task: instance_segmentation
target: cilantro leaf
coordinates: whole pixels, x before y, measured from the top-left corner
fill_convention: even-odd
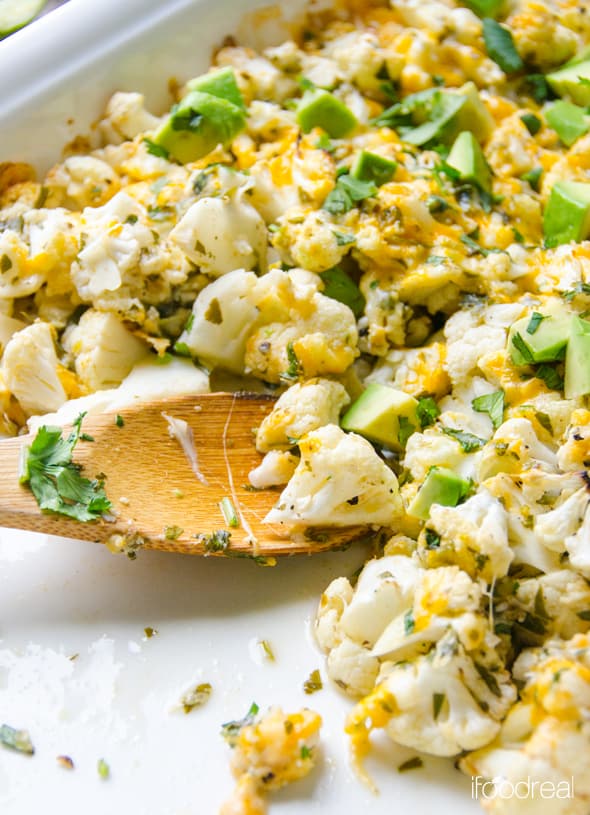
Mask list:
[[[434,398],[432,397],[425,397],[420,399],[419,399],[416,411],[417,417],[420,423],[421,428],[423,429],[434,424],[437,418],[440,414],[440,410]]]
[[[345,172],[339,176],[334,189],[328,195],[324,203],[323,208],[332,214],[337,215],[344,214],[352,209],[355,203],[363,200],[376,194],[378,189],[376,185],[373,181],[365,181],[352,177],[349,173]]]
[[[442,429],[445,434],[455,439],[461,446],[464,452],[470,453],[480,449],[486,444],[486,440],[472,434],[468,432],[453,428],[443,427]]]
[[[146,146],[147,152],[152,155],[160,158],[167,159],[169,158],[169,153],[167,149],[160,145],[154,142],[148,138],[144,137],[143,141]]]
[[[564,379],[556,369],[556,368],[548,364],[540,364],[536,370],[535,376],[543,381],[547,387],[553,390],[562,390],[564,385]]]
[[[531,335],[535,333],[541,323],[546,317],[538,312],[534,311],[532,314],[529,322],[526,329],[526,332]]]
[[[399,416],[398,421],[399,426],[398,435],[398,439],[400,446],[405,447],[408,440],[411,435],[415,432],[416,428],[408,418],[404,416]]]
[[[577,295],[582,294],[586,295],[590,294],[590,284],[581,282],[581,281],[575,284],[574,288],[563,293],[562,296],[566,302],[571,302]]]
[[[522,122],[525,126],[532,137],[537,134],[541,128],[542,124],[541,120],[534,114],[529,112],[526,112],[520,116]]]
[[[475,411],[488,414],[492,422],[493,427],[495,431],[502,423],[505,405],[504,400],[504,393],[501,389],[493,393],[483,395],[472,400],[472,406]]]
[[[515,47],[512,35],[509,29],[502,25],[492,18],[484,18],[483,23],[483,33],[486,50],[490,58],[496,62],[503,71],[507,74],[515,73],[523,68],[524,64],[522,59]]]
[[[532,353],[520,333],[516,332],[512,338],[512,344],[522,356],[528,364],[534,364],[534,359]]]
[[[90,438],[81,433],[81,423],[85,414],[81,414],[75,421],[73,430],[67,439],[63,439],[62,428],[44,426],[40,428],[35,438],[29,447],[24,449],[20,480],[21,484],[28,484],[42,510],[59,514],[84,522],[94,521],[110,510],[112,506],[105,493],[103,485],[100,481],[88,479],[80,475],[80,467],[72,462],[72,453],[79,439]]]

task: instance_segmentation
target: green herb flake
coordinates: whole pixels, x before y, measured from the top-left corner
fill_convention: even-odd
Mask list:
[[[407,637],[412,633],[415,627],[415,620],[413,614],[413,609],[409,609],[405,614],[403,619],[404,625],[404,633]]]
[[[303,686],[304,692],[309,695],[323,689],[323,684],[319,670],[315,668],[311,673],[309,677],[304,681]]]
[[[171,541],[177,540],[184,531],[184,529],[180,527],[175,525],[165,527],[164,534],[166,540]]]
[[[530,320],[526,328],[526,332],[532,336],[537,330],[541,323],[546,317],[538,312],[534,311],[531,316]]]
[[[133,225],[137,223],[138,221],[138,216],[134,214],[130,214],[130,215],[126,217],[124,223],[127,224]]]
[[[212,685],[209,683],[201,683],[190,689],[181,697],[180,704],[185,714],[189,714],[193,709],[201,707],[208,701],[212,692]]]
[[[468,432],[453,428],[443,427],[442,429],[445,434],[455,439],[461,446],[464,452],[469,453],[474,452],[482,448],[486,444],[486,440],[472,434]]]
[[[534,136],[538,133],[541,128],[542,124],[541,120],[534,114],[529,112],[526,112],[520,116],[521,121],[527,129],[530,135]]]
[[[504,394],[503,390],[499,390],[490,394],[483,395],[472,400],[472,407],[477,412],[489,414],[488,415],[491,420],[494,430],[497,430],[503,421],[505,405]]]
[[[502,70],[507,74],[511,74],[521,70],[524,66],[523,60],[516,49],[512,35],[509,29],[499,23],[491,18],[484,18],[482,22],[484,42],[488,56],[499,65]]]
[[[409,759],[398,766],[398,772],[402,773],[416,769],[421,769],[424,765],[424,761],[418,756]]]
[[[291,341],[287,345],[287,354],[288,366],[286,370],[281,374],[280,379],[287,381],[292,381],[298,379],[300,371],[299,361]]]
[[[501,697],[501,691],[496,678],[492,672],[485,666],[478,662],[474,661],[474,666],[482,679],[490,691],[497,697]]]
[[[274,653],[270,644],[267,640],[259,640],[258,643],[266,659],[271,662],[275,662],[275,657]]]
[[[155,636],[159,633],[158,630],[150,626],[148,626],[144,628],[144,634],[147,639],[150,639]]]
[[[332,230],[333,233],[336,239],[337,246],[345,246],[349,245],[354,244],[356,240],[356,236],[352,234],[348,234],[340,232],[336,230]]]
[[[378,189],[376,185],[373,181],[365,181],[352,177],[346,170],[339,177],[334,188],[328,195],[323,205],[323,209],[335,215],[344,214],[352,209],[355,204],[369,197],[376,195]]]
[[[143,142],[146,146],[147,152],[152,155],[159,158],[168,159],[169,157],[169,153],[167,149],[160,145],[154,142],[148,138],[144,137]]]
[[[553,429],[550,416],[546,413],[538,411],[534,411],[535,418],[540,425],[551,435],[553,435]]]
[[[117,427],[121,428],[123,427],[125,423],[123,418],[120,414],[116,414],[115,421],[115,423]]]
[[[231,533],[226,530],[218,530],[208,535],[199,534],[195,536],[203,545],[204,548],[207,553],[213,553],[226,552],[230,546]]]
[[[579,612],[578,611],[577,615],[581,620],[586,621],[590,621],[590,610],[584,610]]]
[[[564,384],[563,378],[556,368],[548,364],[540,364],[535,373],[536,377],[542,380],[549,389],[559,391],[563,390]]]
[[[222,736],[233,748],[237,742],[237,738],[242,728],[253,724],[259,711],[259,706],[253,701],[246,715],[240,720],[233,720],[221,725],[221,731]]]
[[[20,484],[28,484],[40,507],[44,511],[63,515],[84,522],[94,521],[113,508],[105,493],[103,482],[98,479],[90,480],[80,475],[80,467],[72,462],[72,454],[77,442],[81,437],[81,424],[85,413],[81,413],[74,422],[72,431],[68,437],[64,439],[61,427],[42,426],[30,446],[23,448],[20,480]]]
[[[416,414],[422,429],[427,427],[433,425],[440,414],[440,410],[434,398],[432,397],[423,397],[418,400],[418,404],[416,410]]]
[[[521,175],[521,179],[529,183],[533,190],[539,192],[539,183],[544,170],[540,167],[537,167],[530,170]]]
[[[443,693],[433,693],[433,717],[436,722],[446,698],[446,695]]]
[[[519,352],[528,364],[534,364],[534,359],[532,353],[529,348],[525,341],[519,332],[516,332],[512,338],[512,344]]]
[[[401,447],[405,448],[407,442],[410,437],[416,430],[416,428],[412,422],[405,416],[398,416],[398,440]]]
[[[305,745],[302,745],[300,753],[300,758],[303,760],[308,760],[312,758],[312,749]]]
[[[110,768],[107,762],[102,758],[100,758],[97,763],[97,772],[101,779],[105,780],[110,777]]]
[[[570,302],[578,295],[590,295],[590,284],[579,281],[574,287],[574,288],[563,293],[562,296],[566,302]]]
[[[0,259],[0,270],[3,274],[7,272],[12,268],[13,264],[11,258],[7,254],[3,254]]]
[[[0,743],[5,747],[24,754],[33,755],[35,751],[30,738],[29,733],[25,730],[16,729],[6,724],[0,725]]]
[[[239,528],[239,518],[235,508],[230,498],[228,497],[224,497],[219,504],[222,514],[227,525],[231,528]]]
[[[424,529],[426,545],[426,549],[431,550],[439,548],[441,543],[441,537],[434,531],[428,528]]]

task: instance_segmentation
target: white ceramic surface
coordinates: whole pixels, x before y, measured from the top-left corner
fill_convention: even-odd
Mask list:
[[[324,665],[310,635],[310,623],[320,592],[334,576],[353,573],[366,553],[357,547],[345,552],[282,561],[276,568],[261,568],[248,561],[205,560],[159,553],[142,553],[132,562],[96,546],[0,530],[0,721],[29,729],[37,751],[32,758],[0,749],[0,812],[12,815],[43,813],[66,815],[214,815],[231,788],[228,749],[218,734],[222,722],[243,716],[253,699],[262,707],[278,703],[291,710],[306,703],[324,716],[322,758],[310,778],[272,796],[271,814],[320,813],[346,815],[368,808],[375,815],[412,811],[413,815],[473,815],[480,810],[470,797],[470,783],[447,762],[425,758],[425,768],[399,775],[395,768],[413,753],[375,738],[376,750],[368,764],[382,791],[377,798],[360,784],[349,768],[343,722],[351,703],[331,686],[309,697],[301,688],[310,671]],[[120,88],[143,90],[155,108],[165,107],[167,78],[190,76],[207,66],[211,46],[234,28],[241,14],[261,2],[236,3],[232,0],[72,0],[66,5],[0,44],[0,160],[28,159],[45,168],[59,157],[60,146],[95,120],[110,92]],[[207,680],[214,689],[208,705],[187,715],[173,709],[184,689]],[[276,656],[274,664],[264,660],[256,639],[268,639]],[[95,764],[103,756],[111,767],[111,779],[100,780]],[[75,770],[66,770],[55,761],[61,753],[73,757]],[[146,625],[159,630],[150,640],[143,635]]]

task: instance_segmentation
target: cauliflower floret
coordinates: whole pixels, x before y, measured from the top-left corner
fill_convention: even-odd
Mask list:
[[[55,201],[63,206],[73,210],[81,210],[87,207],[96,207],[101,206],[111,199],[120,188],[121,181],[118,175],[110,165],[100,159],[89,155],[68,157],[61,165],[56,165],[49,173],[45,182]]]
[[[131,92],[116,92],[109,101],[105,113],[105,117],[99,124],[99,128],[105,138],[112,143],[117,143],[121,140],[132,139],[141,133],[155,129],[159,125],[160,119],[154,116],[144,108],[145,98],[143,94]]]
[[[354,590],[349,580],[344,577],[338,577],[331,582],[321,596],[315,622],[315,633],[318,644],[325,651],[335,648],[343,639],[340,627],[340,620],[345,609],[350,603],[354,595]]]
[[[287,273],[275,269],[258,279],[252,272],[237,270],[223,276],[206,287],[197,297],[189,327],[179,339],[190,351],[206,364],[223,367],[236,373],[250,372],[265,381],[280,382],[285,378],[293,380],[299,376],[312,377],[321,374],[342,373],[354,361],[358,336],[354,316],[348,307],[323,295],[318,290],[322,281],[313,274],[295,269]]]
[[[453,471],[464,477],[469,477],[473,467],[471,460],[476,456],[464,452],[459,444],[451,437],[434,428],[428,428],[422,433],[413,433],[407,441],[405,456],[403,464],[410,472],[415,482],[423,482],[432,466],[444,467]]]
[[[255,208],[244,199],[243,189],[234,194],[216,198],[204,197],[192,205],[170,233],[169,239],[178,246],[195,265],[199,266],[202,272],[217,277],[239,268],[249,270],[257,268],[263,273],[266,269],[266,252],[267,244],[265,223]]]
[[[238,784],[231,799],[221,807],[220,815],[262,815],[266,811],[263,796],[266,791],[277,789],[308,775],[314,766],[322,721],[320,715],[306,708],[294,713],[287,714],[279,707],[272,707],[264,714],[254,718],[257,714],[249,714],[244,720],[224,725],[224,734],[232,749],[231,767]],[[253,801],[255,808],[248,808]]]
[[[328,44],[324,51],[327,57],[336,63],[342,76],[348,81],[355,84],[363,91],[377,90],[381,81],[377,76],[382,68],[385,54],[380,50],[378,37],[370,31],[359,32],[355,31],[339,37]]]
[[[516,418],[505,421],[496,431],[491,442],[486,445],[479,463],[478,474],[480,482],[501,472],[514,473],[533,468],[537,468],[550,473],[556,471],[556,455],[554,451],[540,441],[530,420],[523,418]]]
[[[41,413],[57,409],[65,402],[67,397],[59,375],[59,365],[54,343],[54,331],[48,323],[37,322],[15,333],[7,343],[2,359],[2,373],[7,387],[19,402],[26,414]]]
[[[590,506],[587,506],[584,516],[583,522],[577,531],[565,539],[564,546],[569,555],[570,564],[585,576],[590,578]]]
[[[371,373],[366,379],[367,384],[374,381],[389,385],[417,397],[425,395],[433,395],[438,398],[446,394],[450,389],[451,385],[449,377],[445,369],[446,351],[445,343],[439,342],[434,342],[421,348],[403,349],[396,349],[389,352],[385,358],[379,360]],[[374,348],[369,349],[371,353],[378,353],[378,349]],[[376,327],[372,323],[369,328],[370,333]]]
[[[533,64],[545,71],[562,64],[575,55],[579,41],[575,32],[561,24],[559,10],[555,8],[553,3],[538,2],[540,0],[521,0],[506,21],[513,35],[516,47],[525,62]]]
[[[570,422],[565,443],[558,449],[557,460],[560,469],[568,471],[590,468],[590,411],[583,409],[571,412]]]
[[[457,564],[473,577],[481,577],[489,583],[495,578],[506,575],[513,557],[508,538],[507,514],[501,503],[487,491],[483,490],[458,507],[451,507],[432,505],[427,528],[430,533],[435,532],[438,538],[433,545],[432,534],[422,533],[419,542],[419,553],[422,561],[429,567],[446,564]]]
[[[252,486],[258,489],[263,489],[275,486],[281,486],[286,484],[293,475],[299,461],[297,457],[288,451],[276,450],[272,450],[264,456],[263,460],[258,467],[250,471],[248,476],[249,482]]]
[[[551,636],[558,636],[566,639],[587,631],[590,625],[590,587],[585,579],[570,569],[561,569],[551,573],[532,578],[515,580],[510,577],[496,585],[495,621],[507,622],[511,629],[515,624],[519,640],[527,644],[538,644]]]
[[[516,693],[509,676],[489,643],[469,653],[458,640],[454,631],[448,631],[430,652],[412,660],[386,664],[382,670],[382,680],[368,697],[359,702],[348,717],[346,730],[351,738],[353,754],[358,763],[368,751],[370,731],[378,727],[384,727],[388,735],[397,743],[436,755],[453,756],[466,749],[476,749],[490,742],[500,730],[500,722],[515,699]]]
[[[513,666],[514,677],[522,684],[521,699],[510,711],[496,740],[487,747],[465,757],[460,763],[461,769],[468,774],[482,776],[500,786],[505,780],[514,785],[520,782],[553,782],[554,786],[563,785],[561,795],[543,801],[543,812],[549,815],[586,815],[590,801],[590,787],[587,770],[587,757],[590,746],[590,666],[588,660],[590,642],[587,634],[577,634],[570,641],[552,640],[542,647],[523,651]],[[522,798],[489,794],[486,809],[494,815],[516,815],[522,811]]]
[[[347,434],[335,425],[327,425],[306,435],[299,443],[301,460],[292,478],[281,495],[277,504],[266,516],[265,523],[305,524],[337,526],[352,526],[359,524],[392,526],[402,511],[396,476],[379,457],[370,443],[356,434]]]
[[[149,353],[146,344],[133,335],[114,314],[89,309],[81,317],[79,323],[66,330],[62,341],[64,347],[74,358],[75,370],[81,382],[92,390],[108,389],[119,385],[135,365]]]
[[[313,379],[292,386],[280,396],[269,415],[265,417],[257,431],[256,446],[260,452],[267,452],[273,448],[289,449],[308,432],[329,424],[338,424],[341,411],[350,401],[345,389],[340,383],[324,379]]]
[[[565,541],[570,536],[575,535],[583,521],[590,499],[587,486],[583,486],[563,501],[558,507],[536,517],[534,527],[535,533],[538,538],[548,549],[560,553],[564,551],[566,546]]]
[[[0,231],[0,299],[10,300],[10,299],[29,296],[39,290],[46,280],[46,268],[30,262],[28,256],[28,247],[19,234],[9,229]]]
[[[453,315],[445,324],[444,333],[447,340],[447,350],[446,369],[454,385],[466,380],[478,367],[479,359],[492,352],[503,349],[506,344],[506,331],[502,328],[479,323],[478,316],[469,310],[462,310]]]
[[[26,324],[21,321],[0,313],[0,358],[4,348],[12,336],[17,332],[26,327]]]
[[[338,242],[335,228],[331,221],[328,213],[323,210],[313,211],[306,214],[298,209],[289,211],[286,215],[279,219],[279,230],[273,235],[273,246],[278,250],[285,261],[317,273],[322,272],[339,264],[343,257],[351,247]]]

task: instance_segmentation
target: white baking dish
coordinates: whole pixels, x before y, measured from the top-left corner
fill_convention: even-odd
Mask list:
[[[291,710],[307,703],[324,716],[323,755],[315,774],[273,797],[272,813],[351,814],[369,807],[373,815],[403,812],[464,815],[480,811],[470,795],[470,781],[454,771],[450,762],[425,759],[425,769],[399,775],[395,767],[414,753],[379,741],[369,766],[382,792],[376,799],[349,770],[343,724],[351,703],[329,687],[310,697],[302,693],[303,680],[324,662],[312,643],[309,627],[320,592],[334,576],[352,573],[366,554],[359,550],[281,562],[274,570],[245,561],[207,560],[147,552],[131,562],[90,544],[53,540],[0,529],[0,720],[29,730],[38,752],[31,759],[0,749],[0,811],[16,815],[44,812],[65,815],[213,815],[231,788],[228,750],[219,735],[220,723],[243,715],[255,699],[261,707],[278,703]],[[236,28],[243,13],[263,3],[256,0],[75,0],[0,44],[0,160],[28,160],[42,170],[59,158],[62,146],[76,134],[87,130],[114,89],[135,89],[147,94],[149,108],[162,109],[167,105],[167,81],[172,75],[182,79],[207,67],[211,47]],[[214,688],[209,704],[189,715],[169,712],[187,686],[208,680]],[[255,639],[268,639],[277,658],[273,664],[264,660]],[[102,781],[95,764],[103,756],[111,766],[111,779]],[[57,755],[71,755],[77,768],[71,772],[57,765]],[[254,42],[270,30],[259,21],[246,35]],[[160,633],[148,640],[144,627],[153,626]],[[289,13],[294,15],[300,4],[288,2]]]

